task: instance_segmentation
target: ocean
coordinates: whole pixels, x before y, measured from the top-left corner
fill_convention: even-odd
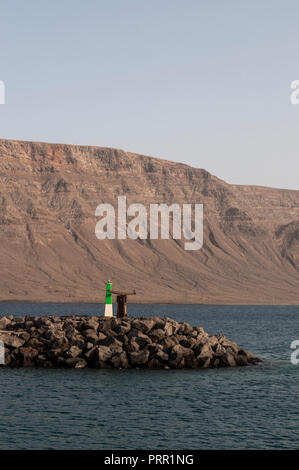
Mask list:
[[[129,316],[168,316],[178,321],[186,321],[193,325],[201,326],[211,334],[221,333],[264,360],[263,364],[241,368],[194,370],[135,370],[5,369],[0,369],[0,449],[151,449],[155,450],[234,449],[299,449],[299,366],[291,363],[291,342],[299,339],[299,306],[215,306],[193,305],[145,305],[129,304],[128,309]],[[104,305],[88,304],[54,304],[0,303],[0,315],[66,315],[70,314],[101,315],[104,309]]]

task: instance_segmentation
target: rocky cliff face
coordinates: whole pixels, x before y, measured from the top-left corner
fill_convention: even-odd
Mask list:
[[[104,283],[108,278],[113,279],[113,287],[121,289],[137,289],[136,302],[256,303],[279,304],[299,303],[299,191],[229,185],[203,170],[172,162],[105,148],[21,142],[0,140],[0,300],[62,301],[103,301]],[[204,203],[204,247],[198,251],[185,251],[181,241],[167,240],[98,240],[95,235],[95,209],[101,202],[116,204],[120,195],[126,195],[129,203]]]

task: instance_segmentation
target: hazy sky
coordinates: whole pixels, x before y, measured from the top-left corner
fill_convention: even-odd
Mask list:
[[[240,184],[254,184],[299,189],[298,129],[299,125],[299,106],[290,105],[290,83],[299,77],[298,47],[299,43],[299,0],[62,0],[2,0],[0,4],[0,79],[6,83],[6,105],[0,105],[0,138],[108,146],[187,163],[196,167],[204,168],[228,182]]]

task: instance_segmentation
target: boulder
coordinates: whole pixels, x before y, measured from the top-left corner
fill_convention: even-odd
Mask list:
[[[71,338],[70,343],[71,344],[74,346],[76,346],[82,349],[84,348],[86,343],[85,340],[82,335],[78,334],[77,335],[73,335],[75,336]]]
[[[188,338],[183,336],[181,340],[180,338],[179,344],[184,347],[186,348],[190,348],[192,346],[191,337],[188,339]],[[196,339],[195,341],[194,339],[195,343],[193,343],[194,346],[196,343]]]
[[[205,340],[211,347],[213,347],[219,344],[219,342],[216,336],[212,335],[208,335]],[[201,337],[200,340],[202,340]]]
[[[232,367],[236,366],[237,365],[234,355],[228,352],[227,351],[225,355],[227,366]]]
[[[49,329],[44,333],[44,338],[50,341],[53,345],[53,346],[58,347],[68,342],[68,338],[66,336],[65,332],[61,330]]]
[[[163,368],[163,364],[156,358],[154,356],[153,358],[149,360],[148,365],[149,368],[152,369],[159,369]]]
[[[105,346],[109,347],[109,349],[114,351],[116,354],[116,352],[121,353],[123,349],[123,347],[122,343],[112,336],[107,336],[105,339],[101,340],[98,341],[99,346]]]
[[[155,323],[154,319],[150,318],[144,318],[140,319],[135,319],[132,323],[133,328],[134,328],[146,334],[150,332],[153,327],[154,327]]]
[[[219,367],[220,363],[220,358],[216,356],[217,357],[213,357],[210,362],[211,362],[211,366],[215,368]]]
[[[87,362],[82,358],[74,357],[76,358],[69,358],[65,360],[65,364],[69,367],[79,369],[86,368],[87,366]]]
[[[154,355],[153,357],[162,363],[167,363],[169,359],[169,355],[165,352],[162,350],[158,350]]]
[[[114,368],[120,368],[125,369],[129,367],[129,363],[127,355],[125,351],[123,351],[119,354],[117,354],[113,356],[110,360],[110,362]]]
[[[248,360],[246,355],[240,354],[239,354],[235,356],[236,364],[239,366],[246,366],[248,364]]]
[[[161,344],[155,343],[151,343],[146,346],[146,350],[148,350],[151,355],[157,353],[159,351],[163,351],[163,346]]]
[[[128,322],[123,322],[116,326],[114,331],[118,334],[125,335],[131,330],[131,324]]]
[[[121,323],[120,319],[118,319],[114,317],[101,317],[99,320],[99,331],[101,331],[105,333],[107,332],[111,333],[111,330],[113,330]]]
[[[144,334],[142,334],[134,338],[134,341],[138,344],[140,349],[142,349],[147,346],[147,345],[152,343],[152,341],[149,337]]]
[[[98,333],[95,330],[91,329],[86,329],[82,334],[85,340],[86,341],[95,344],[99,339]],[[104,334],[103,337],[106,337]]]
[[[126,345],[124,345],[125,350],[128,352],[136,352],[140,350],[139,345],[135,340],[135,338],[134,338]]]
[[[99,322],[95,320],[90,319],[90,320],[85,321],[82,326],[83,330],[93,330],[97,332],[99,326]]]
[[[160,344],[164,347],[165,350],[167,350],[180,343],[176,336],[170,336],[172,337],[166,336],[161,342]]]
[[[150,356],[149,351],[144,349],[143,351],[129,353],[129,356],[130,362],[134,367],[139,366],[143,366],[148,362],[149,356]]]
[[[95,356],[94,356],[97,362],[103,363],[108,362],[111,357],[115,354],[115,352],[107,346],[97,346],[95,349]]]
[[[141,331],[133,327],[127,334],[127,336],[129,340],[138,337],[149,337],[146,335]]]
[[[83,349],[84,351],[88,351],[92,349],[93,348],[93,344],[89,342],[88,342],[84,344],[84,348]]]
[[[8,327],[7,326],[11,324],[11,320],[9,318],[5,317],[1,317],[0,320],[0,330],[4,330]]]
[[[156,328],[152,330],[151,330],[149,334],[149,336],[154,342],[158,342],[162,341],[165,337],[165,332],[162,330],[164,329]]]
[[[29,340],[30,336],[27,332],[22,332],[22,334],[18,333],[8,332],[0,332],[0,341],[2,341],[6,346],[10,346],[14,348],[18,348],[22,346]]]
[[[82,354],[82,350],[77,346],[71,346],[65,353],[65,357],[70,358],[77,358],[78,356]]]
[[[35,360],[38,356],[38,351],[35,349],[31,347],[22,347],[19,349],[19,353],[23,366],[26,367],[34,366],[35,364]]]
[[[213,353],[213,351],[209,343],[204,342],[200,341],[201,342],[197,343],[193,349],[194,353],[196,357],[212,357]]]
[[[27,343],[27,345],[39,350],[43,349],[44,345],[37,337],[31,337],[31,338]]]
[[[122,342],[123,347],[125,347],[128,343],[129,342],[128,337],[124,334],[116,334],[115,337],[115,339],[119,341],[121,344]]]
[[[190,367],[192,364],[195,356],[193,350],[182,346],[180,344],[175,346],[170,350],[169,357],[172,362],[172,367],[174,363],[178,366],[181,365],[182,360],[184,359],[184,365],[186,365],[186,367]]]
[[[65,329],[65,335],[68,340],[72,340],[73,337],[77,335],[78,331],[74,326],[69,326],[69,327]]]
[[[226,351],[224,347],[219,343],[215,344],[217,345],[212,346],[213,351],[217,354],[222,355],[224,355]]]
[[[183,335],[192,334],[193,330],[193,327],[187,323],[185,322],[184,322],[180,324],[178,331],[178,333]]]
[[[195,360],[195,367],[203,368],[207,368],[210,367],[212,359],[212,356],[197,356]]]
[[[164,332],[166,336],[172,336],[175,332],[175,327],[172,323],[168,322],[167,322],[164,327]]]
[[[152,328],[153,329],[161,329],[163,330],[167,320],[165,319],[167,318],[163,318],[156,316],[150,318],[155,322]]]
[[[60,359],[64,361],[64,356],[66,351],[60,348],[54,348],[46,351],[45,355],[47,358],[48,359],[54,362],[56,362]]]
[[[220,342],[220,343],[223,347],[231,350],[237,353],[239,349],[238,345],[234,342],[232,342],[226,339],[225,339]]]

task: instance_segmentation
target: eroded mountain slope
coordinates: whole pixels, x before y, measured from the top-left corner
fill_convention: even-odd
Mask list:
[[[299,303],[299,191],[229,185],[203,170],[168,161],[106,148],[22,142],[0,140],[0,300],[64,301],[103,301],[103,284],[110,277],[115,287],[125,289],[135,287],[137,291],[136,302],[256,303],[279,304]],[[95,235],[95,208],[102,202],[116,204],[119,195],[126,195],[129,203],[204,203],[204,247],[198,251],[185,251],[181,241],[165,240],[98,240]]]

